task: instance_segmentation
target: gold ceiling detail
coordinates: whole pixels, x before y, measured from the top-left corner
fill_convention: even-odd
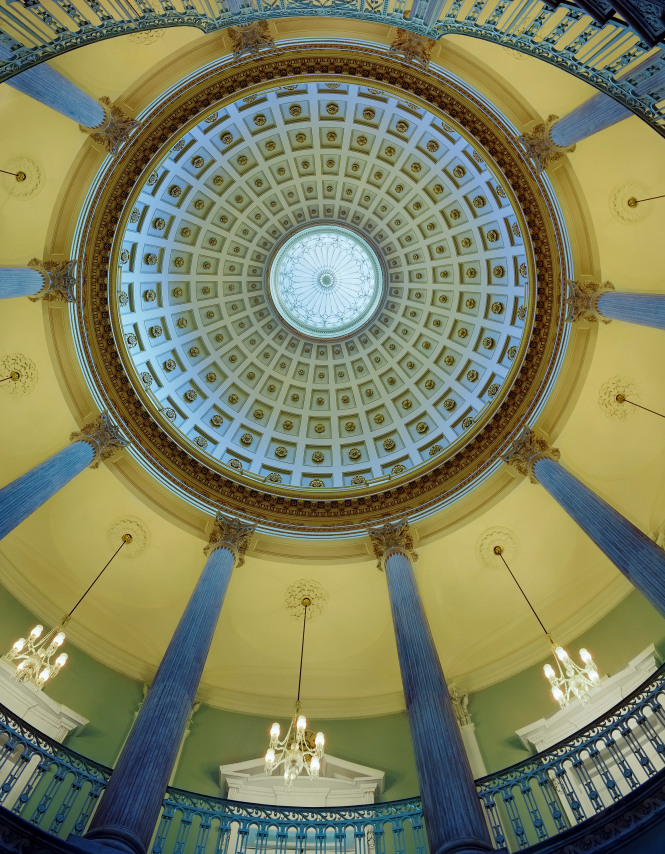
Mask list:
[[[124,426],[136,452],[181,494],[198,503],[224,507],[282,530],[332,530],[339,533],[361,529],[383,517],[441,506],[495,464],[500,449],[538,407],[553,375],[566,337],[562,322],[565,237],[560,233],[556,209],[499,118],[455,79],[408,67],[378,50],[320,46],[315,49],[280,48],[265,56],[237,60],[231,67],[201,73],[175,90],[168,106],[161,104],[145,115],[141,129],[99,183],[99,191],[79,232],[87,250],[82,262],[85,291],[77,324],[85,355],[99,381],[99,389]],[[391,461],[392,478],[367,478],[361,471],[350,484],[325,490],[326,479],[316,471],[310,494],[290,490],[279,470],[259,481],[240,458],[221,466],[205,452],[183,444],[180,433],[151,404],[138,377],[128,373],[116,336],[122,328],[118,311],[121,298],[115,271],[123,264],[122,247],[116,236],[124,233],[147,177],[155,173],[171,148],[211,112],[221,113],[241,95],[248,104],[273,87],[276,77],[284,87],[304,85],[305,80],[349,86],[361,82],[370,92],[401,97],[418,116],[426,104],[431,114],[467,142],[495,175],[500,189],[507,194],[515,215],[510,239],[524,239],[526,297],[521,316],[530,332],[511,353],[511,365],[501,394],[497,394],[477,422],[471,413],[462,418],[463,432],[444,449],[438,442],[420,465],[401,468],[398,458]],[[341,95],[334,88],[325,109],[330,121],[338,121]],[[312,133],[300,110],[289,129],[297,147],[296,135]],[[257,110],[254,122],[256,132],[264,135],[268,120],[266,110]],[[420,417],[413,427],[430,442],[432,426]],[[187,268],[186,254],[173,253],[173,271]],[[481,352],[498,346],[491,333],[480,337]],[[164,331],[162,323],[153,323],[146,334],[157,340]],[[435,197],[424,200],[438,219],[443,216]],[[409,121],[406,117],[396,123],[395,134],[408,134]],[[239,434],[248,449],[256,442],[250,429]],[[397,446],[394,438],[386,435],[381,444],[388,453]],[[492,300],[489,316],[501,318],[500,302]],[[464,367],[466,382],[474,383],[476,367]],[[145,251],[142,257],[150,267],[158,252]],[[461,326],[455,333],[461,343],[470,333]],[[326,454],[317,447],[310,457],[323,456],[321,466],[326,467]],[[181,317],[176,328],[186,330],[189,319]],[[487,246],[496,241],[492,229],[488,229]],[[466,309],[474,299],[470,293],[463,296]],[[167,186],[175,200],[178,183]],[[471,210],[482,210],[482,205],[473,198]],[[359,448],[361,436],[354,434],[353,449]],[[189,389],[189,403],[196,399],[196,389]],[[450,227],[456,221],[450,210]],[[466,248],[460,235],[460,251]]]

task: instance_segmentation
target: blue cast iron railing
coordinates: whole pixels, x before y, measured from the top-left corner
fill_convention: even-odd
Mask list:
[[[562,68],[621,102],[665,136],[665,55],[659,47],[650,66],[635,74],[624,75],[629,66],[648,55],[650,48],[623,20],[613,18],[604,24],[598,23],[576,5],[562,3],[554,10],[539,0],[349,0],[0,0],[0,44],[11,50],[13,57],[0,65],[0,81],[41,62],[78,47],[115,36],[168,27],[191,26],[206,33],[259,20],[312,15],[354,19],[400,27],[436,39],[452,34],[479,38],[533,56]],[[639,95],[634,92],[636,84],[647,78],[653,80],[654,88]]]
[[[654,777],[665,765],[665,666],[630,697],[594,723],[553,748],[476,782],[495,847],[515,852],[552,837],[599,814]],[[322,854],[427,854],[419,798],[340,809],[281,807],[246,804],[169,788],[151,848],[153,854]],[[89,760],[38,733],[0,706],[0,805],[58,838],[83,834],[111,772],[109,768]]]

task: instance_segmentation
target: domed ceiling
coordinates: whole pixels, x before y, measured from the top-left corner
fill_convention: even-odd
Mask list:
[[[406,72],[419,82],[420,99],[392,93],[395,87],[303,78],[228,99],[175,135],[134,187],[113,236],[113,254],[88,252],[92,298],[79,318],[83,344],[97,369],[104,402],[139,440],[143,461],[192,501],[236,507],[246,516],[290,529],[307,524],[314,530],[352,531],[379,517],[434,509],[489,471],[510,434],[536,411],[552,382],[566,336],[561,314],[568,249],[547,181],[536,179],[503,119],[450,75]],[[109,222],[110,201],[91,206],[83,233],[93,245]],[[95,315],[94,296],[105,291],[105,258],[115,347],[109,354],[104,310]],[[114,201],[126,199],[121,169],[114,166],[103,178]],[[279,60],[297,64],[290,49],[280,56],[248,61],[267,76]],[[123,156],[136,175],[136,153],[146,149],[146,133]],[[161,130],[178,114],[176,106],[160,104]],[[456,118],[425,105],[431,90]],[[379,78],[391,61],[377,57],[370,74]],[[332,54],[323,47],[312,55],[320,65]],[[240,60],[233,72],[240,77],[250,63]],[[346,66],[361,58],[347,47]]]
[[[148,46],[118,37],[62,56],[52,64],[93,95],[106,94],[145,121],[125,155],[111,162],[71,122],[6,86],[0,105],[2,149],[34,158],[44,181],[33,199],[4,196],[0,212],[4,266],[23,266],[30,257],[71,258],[80,240],[82,313],[25,300],[5,300],[0,318],[4,351],[22,353],[35,363],[39,379],[30,395],[2,401],[0,462],[7,483],[62,448],[70,433],[101,408],[110,408],[133,444],[115,461],[82,473],[1,542],[0,581],[43,621],[58,621],[109,558],[110,529],[132,517],[148,532],[142,553],[116,561],[70,624],[71,643],[132,678],[151,679],[202,567],[205,527],[218,507],[259,522],[243,568],[233,575],[200,690],[207,703],[259,714],[290,713],[301,625],[284,606],[285,591],[305,577],[324,586],[328,603],[308,634],[307,707],[309,715],[358,716],[402,709],[403,699],[385,579],[376,569],[367,537],[334,538],[399,511],[415,519],[443,500],[444,509],[412,525],[420,558],[414,569],[446,677],[472,692],[539,662],[546,652],[541,630],[506,574],[478,549],[497,528],[517,544],[510,565],[547,626],[564,645],[609,613],[631,587],[543,489],[513,477],[497,459],[507,436],[534,420],[561,450],[562,463],[645,532],[662,526],[664,436],[640,410],[619,420],[598,405],[599,391],[610,377],[631,377],[640,403],[665,410],[661,332],[614,322],[596,330],[562,323],[564,276],[611,281],[621,290],[658,290],[661,220],[653,206],[638,225],[616,219],[607,201],[616,182],[632,181],[654,196],[665,179],[662,139],[635,118],[590,138],[543,176],[535,176],[514,135],[552,111],[564,116],[594,92],[562,71],[472,38],[446,37],[436,46],[430,75],[389,55],[390,28],[314,18],[272,22],[277,45],[270,57],[231,58],[225,38],[176,27]],[[360,236],[378,257],[384,283],[381,302],[365,328],[321,342],[279,319],[268,293],[270,261],[290,237],[323,224]],[[311,35],[371,41],[360,56],[347,45],[344,73],[316,67]],[[378,55],[394,82],[363,77]],[[631,643],[623,625],[616,627],[616,660]],[[603,649],[588,643],[602,672],[609,667]],[[404,445],[386,452],[381,443],[390,434]],[[278,445],[293,449],[291,459],[270,456]],[[307,454],[328,449],[330,458],[315,464]],[[564,236],[555,191],[570,231]],[[88,211],[74,227],[91,187]],[[383,424],[368,417],[383,405]],[[350,461],[352,447],[367,456]]]

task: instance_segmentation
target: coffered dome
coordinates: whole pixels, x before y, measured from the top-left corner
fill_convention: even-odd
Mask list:
[[[485,105],[473,115],[475,136],[469,130],[471,91],[444,75],[418,73],[434,92],[457,88],[455,120],[418,98],[406,98],[374,83],[302,79],[225,99],[174,135],[134,188],[113,243],[116,261],[109,276],[117,373],[126,373],[132,386],[131,421],[145,409],[174,447],[182,447],[212,479],[212,490],[183,490],[196,500],[211,500],[222,478],[270,494],[256,512],[243,500],[243,514],[261,518],[267,508],[283,517],[294,497],[315,528],[364,526],[375,507],[358,506],[356,496],[389,495],[391,515],[405,511],[408,492],[391,489],[394,483],[411,483],[445,464],[471,442],[493,446],[470,476],[482,476],[497,460],[497,433],[487,426],[496,415],[513,429],[526,414],[525,397],[515,394],[515,377],[550,373],[561,354],[561,264],[567,250],[547,181],[523,180],[532,171],[515,144],[507,158],[497,156],[506,142],[504,120]],[[542,207],[553,219],[526,241],[525,209]],[[551,337],[544,349],[534,341],[537,263],[544,268],[537,336]],[[433,509],[449,496],[437,489],[418,508]],[[541,377],[527,402],[532,409],[548,390]],[[105,385],[106,404],[117,406],[117,395]]]

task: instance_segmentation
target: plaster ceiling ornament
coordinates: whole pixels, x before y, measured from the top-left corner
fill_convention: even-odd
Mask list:
[[[129,41],[135,44],[144,45],[150,45],[162,38],[165,31],[164,29],[154,29],[150,30],[145,30],[131,34],[127,37]]]
[[[436,43],[433,39],[408,31],[398,28],[390,47],[390,52],[403,56],[406,61],[421,65],[426,68],[428,67],[431,52]]]
[[[79,124],[79,130],[89,135],[97,143],[104,147],[107,152],[113,155],[117,155],[120,149],[129,139],[132,133],[139,127],[140,123],[128,116],[120,106],[113,104],[108,97],[104,96],[98,100],[105,110],[105,116],[103,124],[96,128],[88,128]]]
[[[261,48],[272,46],[274,41],[267,21],[264,20],[237,27],[229,27],[226,31],[231,42],[232,50],[236,56],[246,53],[257,53]]]
[[[520,136],[519,140],[524,147],[529,157],[533,159],[538,171],[543,171],[552,163],[562,158],[564,154],[575,152],[575,145],[565,147],[559,146],[551,140],[551,128],[558,121],[559,117],[551,114],[545,122],[536,124],[532,129]]]
[[[642,222],[650,215],[651,207],[647,204],[632,205],[628,203],[632,199],[643,199],[655,194],[641,183],[633,182],[622,182],[613,188],[610,194],[608,202],[610,210],[615,219],[626,225],[636,225]]]
[[[269,269],[268,291],[279,315],[297,331],[320,339],[338,337],[350,334],[371,320],[383,296],[383,274],[376,254],[364,238],[340,226],[316,225],[298,232],[286,240],[275,256]]]
[[[503,461],[511,466],[523,476],[529,476],[532,483],[537,483],[533,470],[534,464],[540,459],[547,458],[557,461],[560,457],[560,450],[551,447],[546,440],[527,427],[513,441],[508,449],[502,456]]]
[[[92,446],[94,453],[94,458],[90,468],[98,468],[101,462],[113,460],[129,442],[121,434],[118,427],[112,422],[108,413],[104,412],[83,426],[81,430],[72,432],[69,437],[71,442],[78,441],[84,441]]]
[[[213,525],[208,544],[204,550],[206,555],[210,555],[215,550],[219,548],[228,548],[234,553],[237,567],[241,567],[244,563],[244,557],[251,541],[255,529],[253,525],[244,522],[236,518],[217,513]]]
[[[28,201],[34,198],[41,192],[44,182],[44,173],[43,166],[34,158],[22,155],[18,155],[3,161],[3,169],[8,172],[25,175],[24,180],[17,180],[15,176],[0,173],[0,185],[6,194],[19,201]]]
[[[224,506],[273,530],[362,532],[368,523],[409,510],[425,516],[498,466],[499,434],[523,422],[554,383],[568,334],[561,315],[561,275],[568,244],[554,200],[544,195],[518,145],[497,130],[487,109],[469,90],[441,73],[409,68],[373,48],[334,47],[354,74],[334,76],[336,113],[329,113],[331,93],[310,77],[329,73],[326,45],[293,53],[283,47],[234,61],[197,89],[198,120],[182,100],[196,83],[195,75],[173,91],[172,105],[146,112],[142,136],[131,139],[105,177],[109,193],[102,206],[85,209],[78,234],[89,248],[82,277],[87,291],[77,310],[81,347],[99,379],[98,393],[122,416],[123,428],[136,435],[132,454],[151,472],[155,464],[177,494],[200,505]],[[281,248],[309,231],[352,236],[374,273],[371,306],[343,340],[326,339],[320,317],[305,333],[270,300],[270,271]],[[405,101],[384,89],[379,79],[389,65],[398,85],[423,92]],[[363,472],[347,472],[350,431],[362,452]],[[335,287],[335,274],[322,266],[312,284],[320,294]],[[108,289],[114,343],[111,347],[98,299]],[[270,83],[277,73],[300,80],[293,91]],[[281,483],[269,477],[277,458],[284,461]],[[324,500],[311,500],[302,489],[323,490]],[[536,258],[546,279],[536,291]],[[150,225],[159,218],[173,225],[159,231]],[[217,92],[220,85],[229,93],[221,108]],[[479,375],[472,388],[465,378],[470,369]],[[246,100],[261,82],[258,102]],[[152,375],[150,388],[133,378]],[[397,479],[389,477],[397,463],[404,466]],[[313,316],[301,298],[298,311]],[[455,121],[443,112],[455,104]],[[313,254],[296,256],[311,266]],[[407,389],[411,407],[401,406]],[[214,106],[219,119],[207,121]]]
[[[615,376],[608,379],[599,389],[598,404],[601,410],[606,417],[619,420],[623,420],[630,416],[636,410],[617,399],[617,395],[633,400],[639,399],[634,380],[619,376]]]
[[[383,571],[385,567],[385,561],[392,553],[401,552],[412,562],[418,561],[418,555],[414,548],[414,542],[407,519],[396,522],[387,522],[380,527],[367,530],[377,562],[377,568]]]
[[[286,591],[284,601],[285,607],[294,618],[302,619],[306,609],[303,604],[303,599],[309,599],[310,603],[307,607],[307,621],[321,615],[325,609],[329,596],[327,589],[319,582],[313,579],[301,578],[290,585]]]
[[[0,360],[0,384],[0,393],[15,398],[26,396],[32,393],[39,379],[39,375],[34,362],[26,356],[20,353],[8,354]]]
[[[43,300],[47,302],[59,301],[68,302],[75,302],[76,274],[76,260],[42,260],[34,258],[29,261],[28,266],[40,272],[44,279],[44,285],[38,293],[28,298],[32,301]]]
[[[567,284],[569,289],[566,300],[567,310],[566,321],[577,321],[582,320],[593,323],[600,321],[606,324],[611,323],[611,318],[604,317],[597,309],[597,299],[600,295],[614,290],[613,284],[609,282],[600,283],[590,282],[582,282],[569,280]]]
[[[491,569],[501,569],[502,566],[494,550],[497,545],[502,547],[505,558],[509,562],[519,555],[519,544],[516,535],[512,530],[502,527],[492,527],[484,530],[479,536],[476,542],[476,554],[482,564]]]
[[[130,560],[139,556],[150,546],[151,538],[150,532],[145,522],[136,516],[124,516],[115,520],[110,527],[107,534],[108,545],[115,549],[125,533],[131,535],[131,542],[127,542],[118,554],[118,558],[122,560]]]

